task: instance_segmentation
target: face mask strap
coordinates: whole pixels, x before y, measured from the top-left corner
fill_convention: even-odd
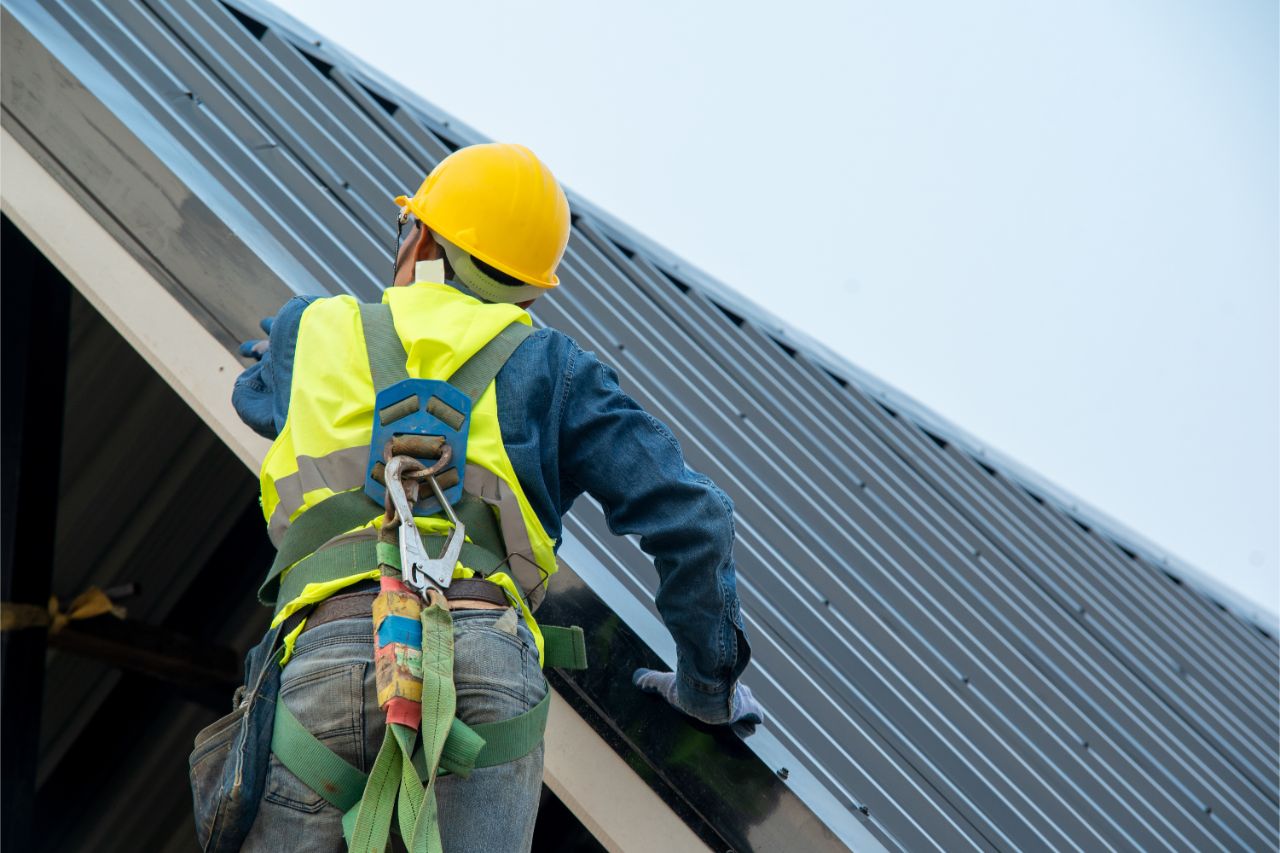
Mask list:
[[[407,207],[401,210],[397,217],[396,222],[397,223],[395,247],[393,255],[393,266],[392,285],[394,286],[395,277],[398,267],[399,253],[401,249],[403,230],[408,220],[409,212]]]

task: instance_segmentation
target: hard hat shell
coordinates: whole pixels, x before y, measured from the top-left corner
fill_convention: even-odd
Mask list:
[[[565,194],[548,168],[526,147],[514,144],[490,143],[463,147],[441,161],[430,173],[412,198],[397,196],[396,203],[407,208],[437,234],[487,264],[526,283],[543,288],[554,288],[560,283],[555,271],[566,247],[570,231],[570,210]]]

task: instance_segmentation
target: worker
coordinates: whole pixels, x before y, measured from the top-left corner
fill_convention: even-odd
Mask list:
[[[450,695],[459,721],[478,730],[546,706],[547,687],[540,668],[569,633],[539,624],[532,613],[550,585],[565,514],[584,492],[599,503],[614,534],[636,536],[660,575],[656,603],[678,651],[676,672],[636,671],[632,681],[693,718],[748,734],[764,717],[749,689],[738,682],[750,656],[734,580],[732,503],[709,479],[687,467],[672,431],[621,390],[614,370],[557,329],[532,329],[528,307],[558,286],[557,268],[570,236],[569,202],[548,168],[522,145],[488,144],[464,147],[440,162],[413,196],[397,198],[402,233],[382,314],[348,296],[294,298],[265,326],[269,339],[246,344],[243,353],[257,359],[236,381],[232,400],[242,419],[273,442],[261,469],[262,509],[283,564],[263,589],[277,597],[275,623],[283,634],[277,718],[283,712],[353,768],[373,777],[399,734],[420,725],[418,750],[426,748],[435,724],[424,700],[418,712],[394,711],[408,694]],[[539,729],[536,745],[516,759],[437,777],[428,755],[425,795],[403,782],[430,828],[405,822],[405,802],[396,804],[406,845],[423,832],[449,853],[529,850],[540,796],[543,757]],[[380,815],[368,792],[343,815],[348,803],[303,781],[280,742],[282,719],[276,720],[274,753],[244,850],[335,851],[358,847]],[[435,409],[379,407],[396,381],[480,382],[473,395],[432,392]],[[430,551],[466,546],[438,583],[414,599],[409,561],[420,537]],[[309,554],[300,554],[290,538],[343,499],[367,501]],[[459,455],[450,464],[465,469],[451,481],[441,459],[414,457],[400,430],[427,421]],[[452,685],[432,684],[431,615],[444,608],[453,635]],[[362,486],[392,506],[403,488],[406,502],[438,499],[426,513],[387,510],[359,495]],[[316,556],[377,553],[368,563]],[[411,606],[420,617],[399,620],[386,614]],[[408,733],[400,766],[408,769],[414,733]],[[455,522],[465,525],[467,543],[454,543]],[[493,527],[489,552],[477,543]]]

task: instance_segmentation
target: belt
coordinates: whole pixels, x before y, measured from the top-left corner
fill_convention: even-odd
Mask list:
[[[341,619],[371,616],[373,599],[378,595],[380,587],[378,581],[364,581],[317,604],[305,618],[307,623],[302,631]],[[509,604],[505,591],[497,585],[487,580],[471,578],[461,578],[453,580],[445,592],[446,600],[468,599],[503,605]],[[288,626],[283,633],[288,633],[293,626]]]
[[[492,604],[509,606],[511,602],[503,588],[492,582],[481,578],[460,578],[452,580],[450,585],[445,591],[445,596],[449,601],[464,599],[485,601]]]

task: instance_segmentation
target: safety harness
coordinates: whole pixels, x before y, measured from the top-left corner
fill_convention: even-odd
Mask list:
[[[482,577],[509,561],[501,527],[490,504],[464,490],[465,446],[471,408],[531,329],[523,323],[512,323],[443,381],[409,378],[404,350],[386,304],[359,306],[376,398],[370,458],[365,486],[331,496],[300,515],[289,528],[258,596],[278,612],[311,584],[329,583],[378,566],[380,592],[374,600],[375,664],[380,707],[387,713],[386,737],[368,775],[329,749],[302,725],[281,700],[276,702],[271,750],[286,768],[344,814],[342,824],[349,851],[383,853],[396,815],[400,834],[412,853],[439,853],[441,847],[434,793],[435,778],[449,772],[466,778],[473,770],[517,760],[537,747],[545,732],[550,694],[529,711],[509,720],[470,726],[457,718],[453,673],[453,627],[444,592],[459,561]],[[582,629],[542,625],[544,666],[580,670],[587,665]],[[454,526],[448,535],[421,537],[412,518],[442,512]],[[534,607],[542,591],[521,583],[523,596]],[[380,531],[365,528],[383,510],[386,514]],[[431,494],[419,502],[418,487],[425,481]],[[429,546],[439,546],[439,557],[426,555]]]

